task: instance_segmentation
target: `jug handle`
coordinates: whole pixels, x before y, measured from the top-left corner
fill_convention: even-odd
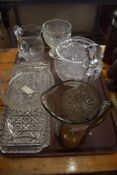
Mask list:
[[[91,126],[90,124],[90,129],[94,129],[93,128],[98,126],[99,125],[104,121],[106,117],[106,113],[110,110],[111,107],[113,107],[113,103],[110,101],[103,101],[101,109],[97,117],[96,116],[95,122],[92,122]]]
[[[22,35],[23,34],[23,30],[20,26],[16,25],[15,25],[13,29],[14,33],[14,35],[15,35],[17,40],[19,40],[19,39]]]
[[[94,61],[96,56],[99,60],[100,59],[102,58],[101,51],[101,46],[97,44],[92,44],[87,47],[86,48],[87,56],[89,60],[90,64],[95,64],[93,63]],[[95,52],[93,52],[94,50],[92,52],[92,56],[90,53],[90,49],[93,49],[91,48],[95,49]]]

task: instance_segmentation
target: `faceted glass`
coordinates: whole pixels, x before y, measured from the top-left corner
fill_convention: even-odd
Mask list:
[[[48,146],[49,145],[50,137],[50,122],[48,114],[44,109],[42,105],[41,106],[40,97],[41,93],[49,88],[53,85],[54,81],[52,76],[50,72],[50,68],[48,64],[41,62],[25,62],[20,64],[15,67],[12,73],[11,80],[8,82],[1,81],[0,84],[1,92],[0,90],[1,97],[5,106],[4,109],[4,118],[2,138],[2,142],[1,151],[7,153],[33,153],[40,152],[43,148]],[[3,88],[6,86],[2,84],[7,84],[7,88]]]
[[[87,81],[91,81],[95,80],[99,76],[101,69],[101,50],[99,46],[91,40],[88,39],[83,37],[76,36],[74,37],[70,37],[69,39],[65,39],[59,43],[59,44],[56,49],[56,53],[57,55],[55,61],[55,69],[58,75],[63,81],[71,79]]]
[[[51,57],[55,57],[56,53],[55,51],[56,47],[63,38],[69,38],[71,35],[71,25],[68,21],[59,19],[55,19],[47,21],[43,24],[42,28],[43,36],[45,41],[51,48],[49,52],[49,54]]]

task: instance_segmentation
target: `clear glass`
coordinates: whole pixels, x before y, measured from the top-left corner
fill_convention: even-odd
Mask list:
[[[94,42],[93,41],[83,37],[75,36],[73,37],[68,38],[70,39],[65,39],[59,43],[59,44],[56,49],[56,54],[55,65],[55,69],[58,75],[63,81],[71,79],[87,81],[94,81],[98,78],[101,71],[102,66],[101,65],[101,47],[99,46]]]
[[[42,29],[42,31],[45,42],[49,45],[51,49],[50,48],[49,55],[54,58],[55,58],[56,53],[55,48],[56,50],[56,47],[60,41],[64,38],[69,38],[71,35],[71,26],[70,22],[69,22],[65,20],[58,19],[54,19],[52,20],[47,21],[43,24]]]
[[[105,117],[104,113],[110,108],[111,104],[110,102],[106,101],[102,102],[101,98],[99,95],[97,90],[91,85],[87,83],[79,81],[67,80],[69,81],[64,81],[54,86],[48,90],[41,94],[41,101],[46,110],[55,118],[54,121],[54,128],[56,136],[62,141],[63,145],[69,148],[73,148],[79,145],[84,138],[89,132],[89,130],[101,123],[105,118]]]
[[[41,60],[39,59],[43,56],[44,50],[44,44],[41,37],[41,27],[37,25],[31,24],[27,24],[29,25],[20,26],[22,27],[18,26],[15,26],[14,29],[14,33],[18,41],[18,45],[19,57],[25,59],[27,61],[32,61]]]
[[[0,90],[1,97],[5,106],[4,109],[4,124],[2,136],[1,151],[4,153],[35,153],[40,152],[43,148],[48,146],[50,141],[50,120],[48,113],[44,109],[40,101],[40,97],[41,93],[51,87],[54,83],[52,75],[50,71],[50,67],[48,64],[41,62],[33,62],[29,64],[29,62],[25,62],[18,65],[14,68],[10,81],[9,82],[1,81],[0,84],[1,92]],[[5,88],[6,86],[7,84],[7,88]]]

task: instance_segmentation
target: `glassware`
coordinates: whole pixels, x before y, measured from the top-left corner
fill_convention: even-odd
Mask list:
[[[47,113],[41,104],[40,100],[40,96],[42,92],[46,90],[53,85],[54,81],[52,76],[50,72],[50,68],[48,64],[41,62],[25,62],[20,64],[15,67],[12,73],[12,78],[9,82],[1,81],[0,86],[1,92],[0,90],[1,97],[5,106],[4,109],[4,121],[3,125],[4,125],[3,129],[1,145],[1,151],[4,153],[36,153],[41,151],[45,147],[49,146],[50,136],[50,122],[49,117]],[[6,86],[7,84],[7,88],[5,88]]]
[[[99,75],[102,67],[101,64],[101,47],[99,46],[94,42],[93,41],[83,37],[75,36],[73,37],[71,37],[60,42],[56,49],[56,53],[57,55],[55,61],[55,69],[58,75],[63,81],[71,79],[87,81],[92,81],[96,79]]]
[[[84,82],[71,80],[67,80],[60,83],[54,86],[48,90],[41,94],[41,101],[46,110],[53,116],[58,120],[54,120],[54,126],[55,132],[58,137],[65,147],[69,148],[73,148],[78,146],[93,127],[95,127],[101,123],[105,118],[105,112],[109,109],[112,104],[108,101],[102,101],[101,97],[99,96],[98,92],[93,86],[89,84]]]
[[[40,26],[32,24],[26,24],[28,25],[24,25],[20,27],[21,26],[15,26],[14,29],[14,33],[18,41],[18,45],[19,57],[25,59],[27,61],[33,61],[40,60],[40,59],[42,56],[44,52],[44,44],[41,37],[41,30]]]
[[[49,55],[54,58],[55,58],[56,53],[55,48],[56,50],[56,47],[61,40],[61,39],[65,38],[69,38],[71,35],[71,25],[68,21],[59,19],[55,19],[47,21],[43,24],[42,29],[42,31],[45,42],[49,45],[51,49],[50,48]]]

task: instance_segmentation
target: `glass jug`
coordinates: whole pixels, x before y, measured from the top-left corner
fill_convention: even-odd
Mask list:
[[[52,115],[50,116],[54,116],[54,128],[56,136],[57,136],[65,147],[70,148],[74,148],[78,146],[83,140],[92,128],[96,127],[98,125],[105,119],[106,115],[104,115],[107,110],[109,109],[112,104],[111,102],[107,101],[103,101],[94,86],[84,82],[71,80],[70,80],[59,83],[48,90],[44,92],[41,96],[41,101],[46,110]]]
[[[19,54],[19,58],[22,58],[26,60],[27,61],[31,61],[40,60],[40,59],[42,56],[44,52],[44,44],[41,37],[41,27],[37,25],[33,24],[26,24],[28,25],[19,26],[15,26],[14,29],[14,33],[18,41],[18,48]]]
[[[64,40],[60,42],[56,49],[56,56],[57,54],[55,61],[55,69],[58,75],[63,81],[73,79],[77,80],[90,81],[94,81],[99,77],[101,70],[102,66],[101,65],[101,47],[91,40],[83,37],[77,36],[75,36],[68,39],[64,39]]]

